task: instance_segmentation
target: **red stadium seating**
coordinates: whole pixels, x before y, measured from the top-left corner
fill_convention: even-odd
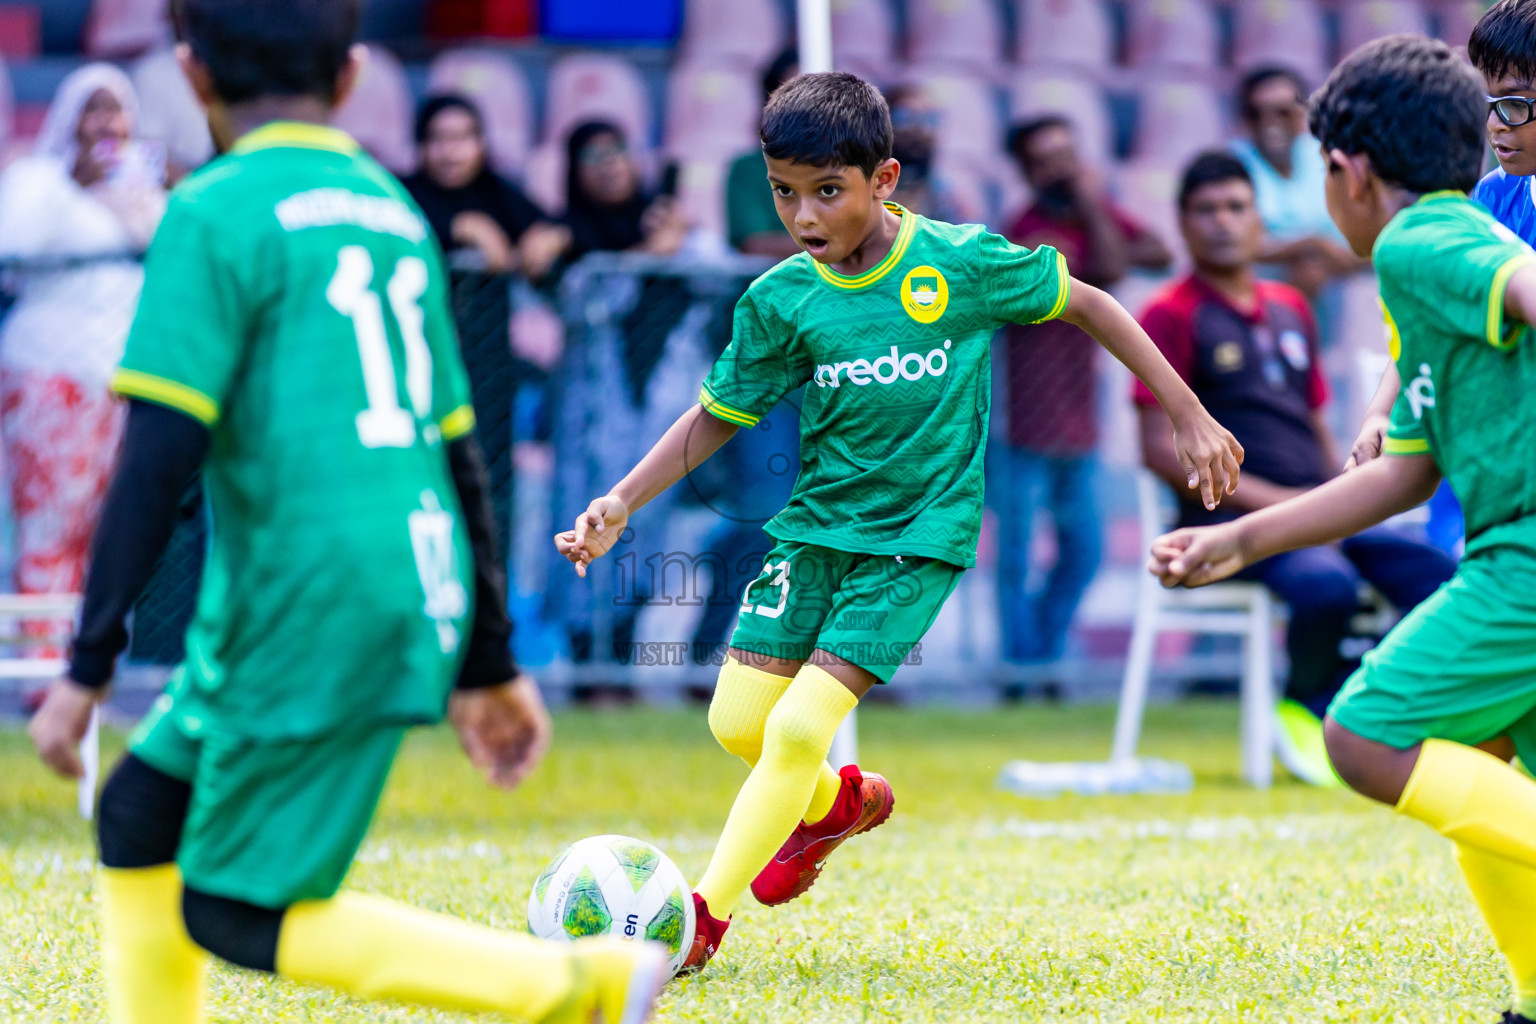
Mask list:
[[[887,0],[831,0],[833,51],[837,67],[876,81],[887,81],[892,75],[896,57],[896,34],[891,8]]]
[[[1129,9],[1129,46],[1131,63],[1138,67],[1190,69],[1202,71],[1214,69],[1219,65],[1219,42],[1216,16],[1208,0],[1134,0]]]
[[[22,60],[27,60],[37,56],[41,48],[41,11],[35,4],[0,3],[0,57]]]
[[[1004,40],[997,7],[993,0],[909,0],[907,11],[907,53],[912,62],[931,67],[942,67],[995,79],[999,75],[1004,57]]]
[[[428,5],[426,24],[430,33],[439,38],[489,37],[501,38],[515,38],[533,35],[537,27],[537,0],[433,0]]]
[[[1246,0],[1234,5],[1235,25],[1235,64],[1240,71],[1247,71],[1263,65],[1280,65],[1296,71],[1313,86],[1320,83],[1328,68],[1323,24],[1316,0]]]
[[[1428,11],[1437,23],[1437,35],[1451,45],[1459,47],[1466,45],[1475,24],[1482,14],[1485,5],[1477,0],[1430,0]]]
[[[1210,88],[1201,82],[1175,79],[1143,83],[1140,90],[1141,102],[1135,150],[1137,156],[1143,159],[1181,165],[1200,150],[1221,145],[1229,135],[1221,104]]]
[[[765,66],[781,50],[788,35],[779,4],[772,0],[687,0],[679,56],[690,59],[726,58],[739,61],[745,66],[754,70]]]
[[[85,51],[92,56],[133,56],[172,42],[172,33],[169,15],[169,0],[94,0],[85,34]]]
[[[332,123],[353,135],[377,160],[396,173],[407,173],[415,167],[415,149],[411,134],[414,104],[410,88],[400,63],[390,52],[376,45],[369,45],[367,60],[351,97],[333,116]]]
[[[596,52],[583,52],[566,56],[555,63],[549,71],[543,138],[545,142],[562,144],[572,128],[587,120],[605,120],[623,130],[632,148],[649,149],[653,138],[651,108],[644,84],[635,68],[622,58]]]
[[[1019,34],[1017,47],[1020,63],[1032,69],[1063,65],[1071,65],[1098,73],[1109,67],[1113,60],[1111,28],[1105,7],[1101,0],[1015,0],[1017,25]]]
[[[1112,127],[1101,89],[1091,78],[1065,70],[1058,72],[1025,69],[1016,75],[1011,88],[1010,104],[1013,118],[1019,120],[1044,114],[1062,114],[1075,125],[1081,155],[1091,166],[1102,166],[1108,163],[1114,151]]]
[[[1430,30],[1427,13],[1421,4],[1413,0],[1353,0],[1340,6],[1340,58],[1373,39],[1396,33],[1426,33]]]
[[[502,52],[480,48],[464,48],[446,51],[433,61],[428,74],[428,91],[460,93],[474,101],[484,121],[491,163],[498,172],[514,177],[519,175],[533,147],[535,121],[528,83],[521,69]]]
[[[673,68],[668,81],[664,148],[668,155],[680,159],[731,158],[756,144],[761,91],[757,76],[739,68],[683,63]]]

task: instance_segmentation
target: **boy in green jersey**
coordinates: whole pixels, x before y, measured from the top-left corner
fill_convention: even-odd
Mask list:
[[[184,662],[105,786],[99,813],[104,962],[112,1024],[186,1024],[203,1020],[207,956],[352,993],[555,1024],[640,1024],[665,976],[665,948],[610,939],[553,945],[338,889],[369,823],[405,730],[450,716],[471,759],[499,786],[515,786],[545,752],[550,728],[536,687],[516,670],[469,394],[449,309],[447,279],[424,219],[399,183],[326,120],[358,75],[357,0],[184,0],[176,6],[181,61],[224,154],[177,187],[150,251],[141,305],[113,386],[131,402],[120,464],[99,525],[69,677],[54,684],[30,731],[43,759],[65,775],[80,774],[74,749],[126,643],[125,619],[169,538],[184,484],[200,467],[211,510],[212,540]]]
[[[836,728],[870,687],[887,681],[932,623],[963,570],[973,565],[982,512],[982,471],[988,416],[991,336],[1001,324],[1064,318],[1084,328],[1150,386],[1173,417],[1180,460],[1210,508],[1236,484],[1242,449],[1208,414],[1133,319],[1106,293],[1072,280],[1054,248],[1021,249],[982,228],[933,222],[887,201],[898,183],[889,111],[878,90],[850,74],[799,75],[774,93],[762,117],[761,139],[780,221],[803,250],[757,279],[736,306],[731,344],[706,377],[698,405],[681,417],[627,477],[589,507],[555,543],[579,572],[613,545],[633,512],[699,465],[741,428],[751,429],[790,390],[807,385],[800,416],[802,468],[788,506],[764,528],[778,542],[745,595],[708,718],[723,748],[753,766],[694,898],[699,922],[688,966],[697,970],[714,954],[735,904],[749,884],[759,902],[772,906],[797,897],[813,884],[827,855],[846,839],[883,823],[894,802],[886,780],[850,765],[837,773],[825,762]]]
[[[1536,783],[1508,763],[1514,753],[1536,764],[1536,479],[1529,468],[1536,423],[1536,253],[1465,194],[1479,181],[1487,107],[1481,80],[1443,44],[1414,36],[1394,36],[1366,45],[1340,65],[1312,101],[1311,126],[1328,162],[1327,195],[1329,211],[1357,254],[1374,258],[1389,329],[1389,348],[1402,380],[1381,456],[1307,494],[1221,526],[1173,532],[1155,543],[1148,567],[1168,585],[1202,586],[1280,551],[1333,542],[1425,501],[1444,477],[1466,512],[1467,556],[1449,582],[1406,617],[1365,660],[1332,704],[1324,727],[1330,759],[1343,780],[1359,792],[1424,822],[1451,839],[1472,892],[1512,970],[1515,1006],[1505,1024],[1536,1022]]]

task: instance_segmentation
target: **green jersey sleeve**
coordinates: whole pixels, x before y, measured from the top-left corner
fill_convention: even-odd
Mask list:
[[[1389,430],[1383,444],[1383,454],[1394,455],[1413,455],[1429,453],[1430,447],[1422,419],[1415,415],[1414,406],[1409,397],[1409,393],[1406,388],[1399,396],[1391,412]]]
[[[1070,297],[1071,280],[1064,257],[1053,247],[1045,245],[1032,249],[1017,245],[994,233],[982,232],[977,235],[978,255],[981,271],[981,285],[987,297],[992,318],[998,323],[1037,323],[1058,317],[1065,309]]]
[[[423,302],[424,330],[433,365],[433,418],[438,425],[445,441],[451,442],[468,433],[474,428],[476,421],[471,399],[471,391],[448,295],[448,278],[440,257],[435,252],[428,262],[430,283]]]
[[[793,334],[787,330],[772,331],[760,312],[750,290],[735,306],[731,343],[715,363],[701,388],[700,401],[708,412],[721,419],[740,426],[752,427],[777,404],[784,395],[808,381],[811,376],[808,362],[791,349]]]
[[[221,409],[242,360],[248,315],[246,294],[236,271],[241,264],[227,252],[225,241],[230,235],[173,198],[149,249],[142,293],[120,366],[112,381],[112,389],[123,396],[154,402],[176,410],[210,426],[219,420]]]
[[[1524,333],[1524,324],[1507,322],[1504,311],[1505,290],[1511,277],[1520,267],[1536,262],[1536,256],[1525,243],[1498,224],[1493,233],[1457,233],[1439,247],[1420,244],[1412,250],[1413,272],[1410,278],[1422,295],[1434,295],[1434,302],[1424,304],[1429,315],[1441,317],[1454,334],[1482,339],[1498,348],[1514,348]]]

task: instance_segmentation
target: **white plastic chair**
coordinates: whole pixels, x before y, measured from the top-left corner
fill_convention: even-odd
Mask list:
[[[0,622],[14,631],[13,645],[23,648],[34,642],[17,628],[22,623],[46,623],[65,624],[66,631],[74,629],[81,597],[75,594],[0,594]],[[81,756],[84,772],[78,784],[77,797],[81,816],[89,820],[93,815],[99,768],[98,712],[93,711],[88,730],[81,744]],[[23,680],[55,679],[67,671],[67,663],[63,658],[13,656],[0,658],[0,679]]]
[[[1228,582],[1191,590],[1166,590],[1151,574],[1143,573],[1139,582],[1133,630],[1117,716],[1111,761],[1124,763],[1134,758],[1141,730],[1157,637],[1165,632],[1240,636],[1243,640],[1241,688],[1242,777],[1254,787],[1269,788],[1273,778],[1275,696],[1272,657],[1274,600],[1268,590],[1258,583]],[[1143,551],[1167,528],[1163,483],[1148,470],[1141,470],[1136,481]]]

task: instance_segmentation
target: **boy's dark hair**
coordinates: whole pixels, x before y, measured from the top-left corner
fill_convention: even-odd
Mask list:
[[[856,167],[871,177],[876,167],[891,156],[893,132],[888,105],[878,89],[854,75],[841,72],[799,74],[775,91],[762,114],[760,136],[766,157],[819,167]]]
[[[1483,16],[1474,27],[1466,49],[1473,65],[1487,77],[1495,79],[1511,76],[1529,83],[1536,82],[1536,0],[1499,0]]]
[[[788,47],[778,54],[762,73],[761,81],[763,100],[765,104],[777,89],[792,78],[798,66],[798,51],[793,47]]]
[[[1181,213],[1185,212],[1194,193],[1200,188],[1214,184],[1237,180],[1252,186],[1252,178],[1246,166],[1231,151],[1214,149],[1198,153],[1187,166],[1182,174],[1177,196],[1178,209]]]
[[[1477,74],[1444,43],[1415,35],[1394,35],[1369,42],[1344,59],[1310,100],[1310,129],[1325,151],[1336,149],[1348,155],[1367,155],[1376,174],[1390,185],[1418,194],[1447,190],[1470,191],[1479,181],[1484,153],[1485,92]]]
[[[226,103],[246,102],[262,96],[311,96],[334,102],[336,83],[356,34],[362,0],[174,0],[172,11],[178,39],[188,44],[196,58],[208,68],[215,94]]]
[[[1254,69],[1243,76],[1239,84],[1238,93],[1241,115],[1246,118],[1252,118],[1251,96],[1261,85],[1276,79],[1282,79],[1288,82],[1294,87],[1298,101],[1305,103],[1307,92],[1306,84],[1298,73],[1291,69],[1280,65],[1266,65]]]
[[[1073,131],[1073,125],[1067,116],[1057,113],[1046,113],[1024,121],[1014,126],[1009,132],[1007,140],[1008,151],[1018,160],[1022,161],[1026,147],[1036,134],[1049,129],[1059,128]]]

